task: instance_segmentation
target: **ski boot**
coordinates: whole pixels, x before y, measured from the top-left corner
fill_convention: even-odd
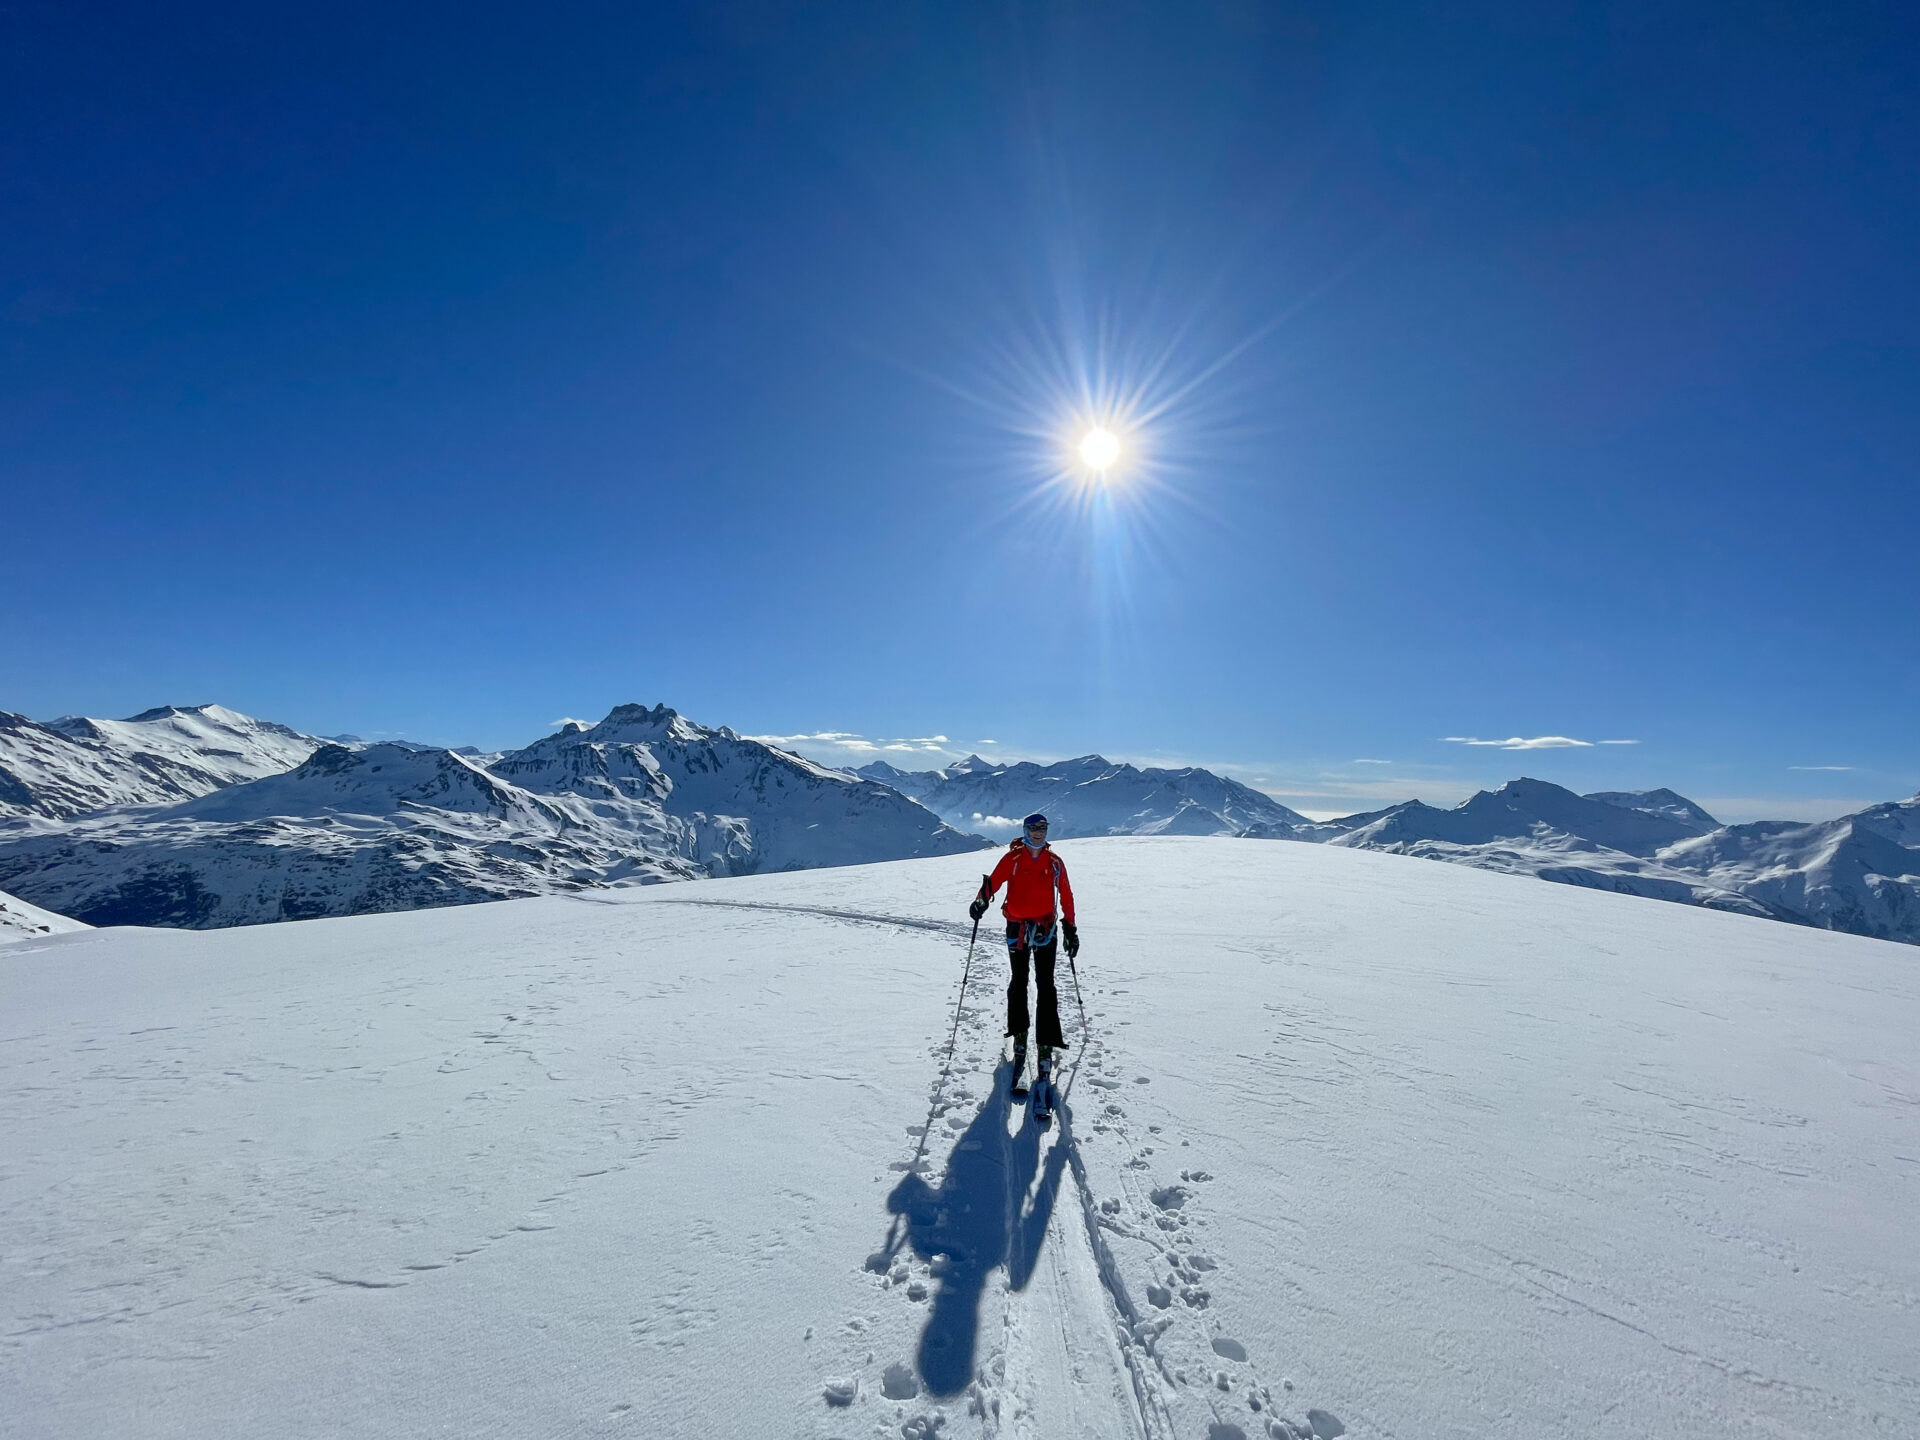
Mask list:
[[[1051,1125],[1055,1096],[1052,1079],[1053,1048],[1042,1045],[1032,1092],[1033,1096],[1031,1107],[1035,1121],[1043,1129]]]
[[[1026,1097],[1028,1090],[1024,1076],[1026,1063],[1026,1038],[1024,1034],[1013,1037],[1010,1088],[1010,1096],[1016,1100]]]

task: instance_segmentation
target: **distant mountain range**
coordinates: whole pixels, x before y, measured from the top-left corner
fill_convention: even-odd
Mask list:
[[[1779,822],[1726,827],[1699,805],[1669,789],[1580,795],[1548,782],[1523,778],[1444,810],[1413,800],[1378,811],[1315,823],[1251,788],[1198,769],[1140,770],[1092,755],[1047,766],[994,764],[975,756],[942,770],[906,772],[880,761],[858,771],[915,798],[956,827],[1010,834],[1021,816],[1037,809],[1048,814],[1054,836],[1149,834],[1221,835],[1335,844],[1393,852],[1920,944],[1920,797],[1819,824]]]
[[[976,756],[936,771],[906,771],[881,762],[843,773],[722,728],[701,727],[665,707],[619,706],[595,727],[572,723],[522,749],[499,753],[318,737],[210,705],[153,709],[121,722],[66,717],[42,724],[0,711],[0,884],[23,918],[29,905],[86,923],[207,927],[416,908],[596,887],[957,853],[1005,839],[1032,810],[1047,812],[1055,839],[1120,835],[1229,836],[1375,849],[1920,944],[1920,798],[1877,805],[1830,822],[1725,825],[1671,789],[1580,794],[1524,777],[1446,810],[1414,802],[1316,823],[1252,788],[1202,769],[1144,769],[1092,755],[1048,765],[993,763]],[[0,907],[0,934],[44,933],[20,926]]]
[[[693,724],[669,709],[628,705],[591,728],[578,723],[485,765],[450,750],[382,744],[356,748],[316,741],[294,767],[169,805],[109,808],[53,828],[42,822],[0,839],[0,885],[34,903],[89,923],[209,927],[417,908],[633,883],[947,854],[985,846],[896,792],[734,734]]]
[[[1776,822],[1723,826],[1699,806],[1669,790],[1599,793],[1583,797],[1548,782],[1524,778],[1443,811],[1416,801],[1315,826],[1300,838],[1444,860],[1561,882],[1732,911],[1907,943],[1920,943],[1920,796],[1821,823]]]
[[[1024,815],[1038,811],[1048,815],[1053,839],[1117,835],[1274,835],[1291,838],[1294,830],[1312,822],[1258,790],[1202,769],[1141,769],[1093,754],[1044,766],[1033,763],[997,764],[975,755],[942,770],[908,773],[882,761],[862,767],[854,773],[886,784],[921,803],[954,827],[1002,837],[1015,834]]]

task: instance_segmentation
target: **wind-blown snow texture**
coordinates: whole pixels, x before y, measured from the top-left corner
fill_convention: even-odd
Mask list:
[[[996,1060],[1005,958],[983,944],[946,1075],[973,856],[236,931],[82,933],[10,947],[3,967],[0,1385],[12,1430],[41,1437],[680,1435],[1154,1437],[1502,1437],[1920,1435],[1920,1254],[1911,1239],[1920,1150],[1920,981],[1908,952],[1878,942],[1338,848],[1186,838],[1068,841],[1087,939],[1079,969],[1092,1024],[1066,1071],[1058,1126],[1043,1137],[1007,1106]]]
[[[1045,812],[1055,838],[1107,835],[1241,835],[1256,831],[1285,837],[1308,820],[1263,793],[1195,766],[1177,770],[1141,769],[1091,755],[1043,766],[1030,762],[1000,765],[973,756],[941,771],[907,772],[881,761],[861,768],[857,773],[887,784],[920,802],[955,827],[1005,837],[1029,812]]]
[[[162,804],[204,795],[228,785],[283,772],[303,762],[325,742],[272,722],[260,721],[216,705],[189,707],[163,706],[122,721],[66,717],[44,724],[0,711],[0,819],[63,820],[114,806]]]
[[[96,925],[159,925],[205,928],[448,905],[609,885],[957,853],[988,843],[953,830],[896,792],[722,730],[702,728],[662,707],[621,706],[595,727],[576,725],[494,761],[490,769],[454,751],[380,744],[357,750],[327,744],[295,769],[158,810],[109,812],[0,845],[0,882],[33,902]]]

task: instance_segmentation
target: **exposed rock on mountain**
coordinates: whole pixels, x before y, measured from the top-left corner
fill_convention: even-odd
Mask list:
[[[160,809],[113,812],[0,845],[0,883],[90,923],[213,927],[332,915],[409,909],[629,883],[955,853],[986,843],[955,831],[897,793],[736,735],[692,724],[665,707],[621,706],[597,727],[575,726],[505,756],[490,770],[456,752],[389,745],[322,747],[296,769]]]
[[[0,945],[56,934],[88,929],[84,923],[28,903],[8,893],[0,892]]]
[[[167,804],[207,794],[226,786],[279,773],[300,764],[325,742],[276,723],[260,721],[216,704],[190,707],[163,706],[120,721],[65,717],[44,724],[0,711],[0,818],[62,821],[115,806]]]
[[[1690,826],[1663,814],[1590,800],[1549,782],[1521,778],[1492,792],[1482,791],[1452,810],[1439,810],[1414,800],[1378,813],[1364,825],[1328,842],[1399,852],[1424,843],[1473,846],[1500,840],[1564,838],[1575,849],[1607,849],[1641,857],[1652,855],[1663,846],[1699,833]]]
[[[1668,790],[1584,797],[1545,782],[1523,779],[1444,811],[1417,801],[1312,827],[1301,836],[1337,845],[1392,851],[1568,883],[1784,920],[1879,938],[1920,943],[1920,797],[1819,824],[1772,822],[1699,830],[1713,818],[1692,802]]]
[[[939,771],[907,772],[880,761],[861,768],[857,774],[882,782],[915,799],[955,827],[1003,837],[1010,834],[1024,815],[1038,810],[1047,813],[1055,839],[1100,835],[1261,835],[1267,838],[1292,838],[1295,829],[1311,822],[1263,793],[1200,768],[1142,769],[1091,755],[1044,766],[1029,762],[1001,766],[976,755]]]
[[[1711,883],[1735,889],[1776,918],[1883,939],[1920,943],[1920,794],[1906,801],[1882,804],[1831,821],[1814,823],[1768,822],[1730,826],[1666,849],[1659,858],[1673,869],[1702,875]]]

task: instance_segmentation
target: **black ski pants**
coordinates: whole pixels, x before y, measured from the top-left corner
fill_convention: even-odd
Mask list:
[[[1030,960],[1038,990],[1038,1022],[1036,1042],[1043,1047],[1066,1048],[1061,1029],[1054,976],[1056,956],[1057,926],[1052,919],[1041,921],[1008,921],[1007,939],[1012,975],[1008,990],[1007,1034],[1024,1038],[1029,1030],[1028,971]]]

